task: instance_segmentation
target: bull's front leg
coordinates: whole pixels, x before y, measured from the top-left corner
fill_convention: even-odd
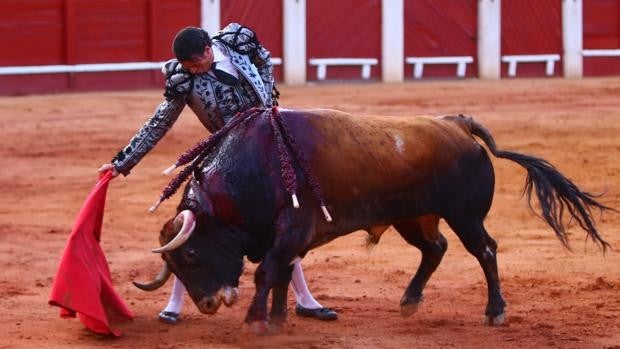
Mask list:
[[[283,268],[277,282],[272,289],[272,303],[269,320],[269,328],[271,332],[280,332],[287,319],[287,302],[288,286],[290,282],[293,267],[289,265],[287,268]]]
[[[270,330],[274,331],[278,331],[286,320],[286,301],[288,286],[291,276],[292,268],[287,260],[291,259],[284,256],[277,256],[273,253],[268,253],[255,272],[255,281],[256,291],[253,299],[246,316],[245,321],[250,327],[251,331],[257,334],[267,334]],[[270,314],[270,320],[268,323],[267,310],[267,304],[269,293],[273,289],[272,302],[272,308]]]

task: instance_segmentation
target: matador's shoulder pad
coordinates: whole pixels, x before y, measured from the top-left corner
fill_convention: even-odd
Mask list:
[[[254,55],[256,51],[260,46],[260,44],[254,31],[249,28],[236,23],[231,23],[213,36],[213,40],[218,40],[239,53]]]
[[[166,77],[167,78],[172,75],[176,73],[189,73],[184,70],[183,70],[182,66],[179,61],[175,58],[176,59],[171,59],[165,62],[161,70],[162,72]]]
[[[186,95],[191,91],[192,85],[193,75],[187,71],[183,69],[181,63],[176,59],[172,59],[167,61],[162,68],[162,72],[166,78],[164,95],[168,101]]]

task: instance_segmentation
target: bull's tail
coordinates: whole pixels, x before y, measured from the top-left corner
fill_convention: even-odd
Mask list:
[[[551,164],[546,160],[532,156],[498,149],[490,132],[482,125],[471,118],[461,118],[469,121],[471,134],[481,138],[495,157],[513,160],[528,171],[523,193],[527,195],[528,204],[534,213],[531,201],[532,192],[534,188],[540,205],[542,217],[553,229],[555,233],[565,247],[569,248],[565,225],[563,219],[564,212],[567,210],[571,218],[575,219],[580,226],[595,243],[600,245],[604,251],[611,247],[599,234],[595,226],[591,208],[597,208],[601,211],[608,210],[615,210],[596,201],[600,195],[595,195],[582,191],[570,180],[563,175]]]

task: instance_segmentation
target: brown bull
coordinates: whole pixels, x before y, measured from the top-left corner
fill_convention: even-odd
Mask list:
[[[608,245],[598,234],[590,214],[590,208],[608,209],[591,195],[580,190],[546,161],[532,156],[499,150],[489,132],[478,122],[466,117],[394,117],[356,116],[332,110],[268,111],[243,115],[244,120],[219,137],[200,165],[196,169],[179,208],[185,223],[181,229],[163,229],[161,239],[168,242],[180,231],[174,241],[159,249],[169,268],[181,279],[198,308],[204,313],[215,313],[223,300],[228,305],[242,271],[243,256],[260,263],[255,274],[256,292],[245,321],[264,330],[268,318],[267,303],[269,292],[274,293],[269,322],[277,324],[285,321],[287,288],[291,275],[291,262],[298,256],[303,257],[308,251],[343,235],[362,229],[367,230],[375,240],[391,224],[407,242],[421,250],[422,258],[417,271],[401,299],[401,313],[405,316],[412,315],[421,301],[423,288],[440,262],[447,248],[447,241],[438,229],[439,219],[445,220],[482,267],[488,286],[488,302],[485,313],[489,324],[503,323],[505,303],[501,294],[496,257],[497,245],[485,229],[483,221],[491,206],[494,189],[494,171],[487,153],[473,136],[481,138],[494,156],[515,161],[527,170],[525,190],[529,198],[534,188],[544,218],[565,246],[568,242],[562,217],[565,212],[584,229],[588,236],[605,249]],[[333,218],[333,222],[319,208],[323,201]],[[290,193],[299,197],[300,208],[294,208]],[[287,170],[287,153],[292,160],[292,172]]]

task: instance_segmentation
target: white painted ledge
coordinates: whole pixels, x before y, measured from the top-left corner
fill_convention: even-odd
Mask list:
[[[456,75],[461,78],[466,76],[466,65],[473,62],[473,57],[469,56],[437,56],[435,57],[405,57],[405,63],[413,65],[413,76],[416,80],[422,78],[423,74],[423,69],[425,64],[456,64],[457,68]]]
[[[554,73],[555,62],[560,60],[560,54],[534,54],[532,55],[506,55],[502,56],[501,61],[508,64],[508,76],[512,77],[516,76],[517,66],[518,63],[537,63],[541,62],[546,64],[546,75],[551,77]]]
[[[586,49],[582,50],[582,55],[585,57],[620,57],[620,49]]]
[[[111,63],[89,64],[63,65],[24,66],[12,66],[0,67],[0,75],[13,75],[36,74],[61,73],[103,72],[120,71],[154,70],[162,68],[165,62],[132,62],[128,63]]]
[[[317,67],[317,80],[323,80],[326,78],[326,74],[327,66],[361,66],[361,77],[364,79],[369,79],[371,74],[371,66],[378,65],[378,59],[374,58],[313,58],[309,60],[309,64]]]
[[[128,63],[109,63],[87,64],[65,65],[53,65],[31,66],[10,66],[0,67],[0,75],[15,75],[38,74],[63,73],[105,72],[122,71],[156,70],[161,69],[166,62],[130,62]],[[282,65],[282,59],[278,57],[273,57],[271,60],[273,65]]]

